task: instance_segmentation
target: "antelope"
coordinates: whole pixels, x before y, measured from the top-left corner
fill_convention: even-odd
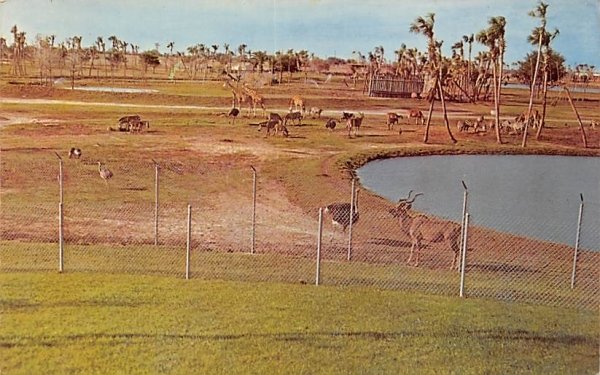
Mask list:
[[[341,115],[340,121],[345,121],[354,117],[355,117],[353,113],[347,112],[342,112],[342,117]]]
[[[301,96],[296,95],[291,98],[290,103],[290,107],[289,109],[291,113],[294,110],[303,113],[305,112],[305,105],[304,100]]]
[[[283,123],[283,118],[277,113],[275,113],[271,112],[270,114],[269,112],[268,120],[275,120],[279,121]]]
[[[422,112],[418,109],[411,109],[409,112],[408,118],[415,118],[415,125],[419,124],[418,123],[419,118],[421,122],[421,125],[424,125],[424,117]]]
[[[119,131],[130,131],[131,125],[134,123],[140,122],[142,118],[138,115],[127,115],[129,116],[124,116],[120,118],[119,117],[118,123],[119,121]]]
[[[361,112],[360,111],[358,117],[356,117],[348,118],[346,123],[348,132],[348,137],[351,137],[351,133],[354,129],[354,133],[355,137],[357,135],[361,125],[364,116],[365,115]]]
[[[476,124],[475,124],[469,120],[458,120],[457,123],[457,130],[460,132],[468,132],[470,128],[475,128]]]
[[[414,265],[418,267],[421,246],[424,241],[431,243],[445,242],[454,254],[451,269],[454,269],[457,263],[459,254],[459,245],[461,229],[459,224],[425,216],[420,214],[414,216],[410,214],[412,204],[416,198],[423,193],[416,193],[411,199],[412,189],[406,198],[399,199],[396,207],[389,210],[393,217],[397,218],[403,232],[409,235],[412,244],[407,264],[410,264],[414,254]]]
[[[301,122],[303,117],[301,112],[290,112],[285,115],[283,124],[286,125],[288,121],[292,121],[296,120],[298,125],[302,125]]]
[[[140,132],[145,128],[149,129],[149,121],[135,121],[130,124],[130,132]]]
[[[538,110],[536,109],[532,109],[530,116],[530,120],[533,128],[537,128],[541,123],[541,116]],[[516,117],[515,118],[515,122],[519,122],[524,123],[527,117],[527,111],[524,111]]]
[[[322,109],[317,107],[311,107],[309,112],[312,118],[319,118],[321,117]]]
[[[399,119],[401,119],[404,117],[401,115],[396,113],[390,112],[388,113],[387,114],[387,122],[388,130],[392,130],[394,124],[397,124],[399,127]],[[399,128],[399,135],[402,131],[401,128]]]
[[[597,130],[596,129],[600,124],[595,120],[591,120],[590,124],[590,128],[593,130]]]
[[[266,127],[266,133],[265,137],[269,136],[272,130],[273,131],[275,135],[277,131],[276,126],[281,123],[280,122],[276,120],[269,120],[261,122],[258,125],[258,131],[262,131],[260,130],[264,127]]]

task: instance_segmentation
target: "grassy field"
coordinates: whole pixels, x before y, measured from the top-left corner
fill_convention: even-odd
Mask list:
[[[328,133],[322,119],[307,118],[303,126],[290,126],[290,138],[266,137],[255,128],[259,118],[240,117],[233,126],[225,116],[232,98],[221,82],[182,82],[118,80],[110,85],[156,89],[159,93],[143,94],[100,93],[0,82],[0,161],[1,165],[0,214],[0,373],[433,373],[597,373],[599,328],[597,312],[421,294],[379,289],[389,283],[408,287],[426,282],[454,287],[457,275],[448,271],[446,264],[414,268],[403,265],[410,246],[405,235],[389,235],[391,246],[378,258],[357,250],[359,262],[343,264],[325,280],[345,287],[315,287],[312,256],[317,207],[346,198],[351,170],[373,159],[392,156],[470,153],[600,155],[600,131],[587,130],[589,148],[582,148],[580,130],[568,103],[562,99],[548,108],[549,124],[539,141],[530,136],[528,149],[520,148],[521,136],[505,135],[503,145],[496,144],[494,134],[455,133],[459,143],[451,144],[436,108],[429,144],[422,143],[424,128],[404,121],[402,136],[386,128],[384,112],[428,107],[425,101],[405,99],[372,99],[344,86],[336,76],[328,86],[305,85],[299,78],[289,84],[260,88],[269,111],[286,112],[290,96],[302,91],[309,106],[323,107],[326,116],[339,118],[340,110],[365,111],[367,115],[359,136],[349,138],[343,128]],[[163,233],[165,246],[181,249],[185,206],[191,202],[201,215],[194,238],[201,238],[215,252],[194,258],[194,267],[207,263],[224,271],[197,270],[190,282],[175,278],[183,269],[182,260],[170,254],[154,258],[149,234],[132,228],[152,228],[153,160],[160,162],[164,221],[172,233]],[[540,245],[522,238],[501,250],[484,244],[505,241],[506,235],[480,230],[473,240],[483,260],[513,262],[522,247],[529,249],[527,261],[518,265],[534,275],[546,271],[549,256]],[[259,216],[272,219],[261,227],[271,252],[252,259],[231,250],[248,249],[245,228],[251,194],[251,165],[259,171]],[[582,300],[598,291],[598,253],[582,255],[581,263],[589,276],[575,295],[544,276],[522,286],[535,302],[539,284],[552,288],[551,295]],[[67,274],[57,275],[55,254],[56,222],[58,161],[55,152],[65,159],[65,206],[67,210]],[[366,219],[387,212],[391,203],[365,191],[361,196],[362,224],[356,227],[357,246],[378,228]],[[151,122],[151,128],[139,135],[110,131],[120,117],[134,112]],[[489,113],[490,103],[449,103],[451,121]],[[577,107],[586,124],[596,118],[600,94],[575,94]],[[505,90],[503,116],[513,116],[523,111],[528,101],[524,91]],[[475,283],[478,287],[502,292],[504,279],[495,273],[482,273]],[[108,185],[99,179],[96,161],[103,161],[116,174]],[[75,145],[83,150],[82,160],[67,160],[67,150]],[[106,82],[82,80],[77,85],[106,86]],[[323,271],[334,268],[337,253],[328,259]],[[290,255],[296,256],[294,268],[281,266],[289,263]],[[561,257],[561,271],[569,266]]]
[[[598,314],[496,302],[429,296],[373,289],[320,287],[291,284],[186,280],[160,277],[89,274],[18,273],[0,275],[2,320],[0,327],[1,372],[10,374],[119,373],[244,373],[253,374],[276,373],[326,374],[341,373],[390,374],[407,373],[515,374],[519,373],[570,374],[594,374],[597,370]]]

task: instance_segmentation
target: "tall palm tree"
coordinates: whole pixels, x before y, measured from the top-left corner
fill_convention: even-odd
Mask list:
[[[464,44],[462,40],[459,40],[451,46],[451,49],[454,51],[459,51],[461,52],[457,55],[460,56],[461,61],[462,60],[464,60]]]
[[[418,17],[410,26],[409,31],[416,34],[422,34],[427,38],[428,42],[428,54],[429,62],[432,63],[433,62],[437,52],[434,37],[435,13],[429,13],[424,17]]]
[[[468,58],[467,75],[467,79],[469,83],[469,87],[471,87],[472,83],[471,82],[472,69],[471,64],[472,44],[474,41],[474,34],[469,34],[471,35],[463,35],[462,39],[464,43],[468,43]]]
[[[545,120],[547,103],[547,98],[549,70],[549,57],[552,50],[550,46],[551,41],[555,39],[559,34],[559,30],[556,29],[551,33],[544,31],[545,35],[542,37],[543,61],[543,65],[542,69],[543,73],[543,96],[541,121],[538,125],[536,136],[536,140],[540,139],[542,130],[545,124]],[[532,34],[528,37],[528,41],[531,43],[540,38],[536,34],[536,32],[542,32],[541,28],[536,28]]]
[[[102,36],[98,36],[96,40],[96,45],[97,45],[99,52],[100,50],[102,54],[103,68],[104,66],[105,78],[107,75],[106,65],[105,50],[105,43],[103,40]]]
[[[429,130],[435,98],[436,90],[440,97],[442,104],[444,119],[449,136],[453,143],[457,142],[453,136],[449,126],[443,88],[443,77],[442,64],[443,60],[441,52],[441,47],[443,42],[436,41],[434,32],[435,18],[435,13],[430,13],[423,17],[418,17],[410,26],[409,31],[415,33],[424,35],[428,41],[428,58],[425,67],[425,71],[429,78],[433,78],[434,83],[429,93],[427,93],[427,97],[431,102],[423,142],[428,143]]]
[[[501,99],[501,92],[503,72],[503,58],[506,44],[505,41],[505,31],[506,21],[504,17],[499,16],[497,17],[491,17],[488,22],[488,28],[481,31],[476,35],[476,40],[482,44],[488,47],[492,64],[493,80],[494,93],[496,134],[497,142],[502,143],[499,123]]]
[[[538,46],[536,62],[533,78],[530,89],[530,95],[526,118],[525,127],[523,134],[522,147],[526,147],[527,143],[527,134],[530,116],[533,104],[534,89],[537,81],[537,77],[539,69],[542,46],[543,38],[546,32],[547,17],[546,19],[547,10],[549,5],[541,1],[540,1],[534,10],[531,11],[527,14],[532,17],[540,19],[540,23],[538,35]]]

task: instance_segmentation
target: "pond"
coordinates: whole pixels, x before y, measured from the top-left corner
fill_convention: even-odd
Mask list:
[[[567,86],[571,92],[588,93],[600,93],[600,88],[592,86],[588,87],[586,86],[581,85],[577,86]],[[506,88],[519,89],[530,90],[529,85],[518,83],[509,83],[502,86]],[[562,86],[555,86],[547,88],[550,91],[557,91],[557,92],[562,90]]]
[[[575,240],[581,193],[584,198],[584,209],[580,246],[587,249],[600,250],[600,157],[489,155],[482,156],[468,155],[449,156],[405,157],[373,161],[358,169],[357,174],[363,187],[393,202],[407,195],[410,190],[425,193],[412,204],[415,210],[461,222],[464,189],[461,180],[467,183],[469,208],[473,224],[523,236],[552,242],[574,245]]]
[[[125,93],[155,93],[159,90],[151,89],[127,88],[119,87],[112,87],[90,86],[80,86],[72,88],[75,90],[85,91],[102,92]]]

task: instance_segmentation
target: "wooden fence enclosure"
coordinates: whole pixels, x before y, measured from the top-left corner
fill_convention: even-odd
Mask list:
[[[372,97],[406,97],[410,98],[412,93],[421,94],[424,86],[424,80],[417,78],[413,78],[407,79],[401,78],[387,77],[373,76],[370,78],[368,95]]]

